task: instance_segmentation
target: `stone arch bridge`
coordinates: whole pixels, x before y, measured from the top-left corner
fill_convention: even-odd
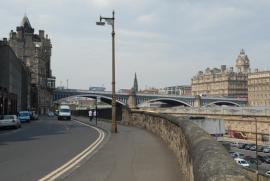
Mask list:
[[[119,106],[130,106],[129,99],[132,99],[134,105],[139,106],[145,103],[158,102],[166,103],[168,107],[177,106],[200,107],[211,105],[216,105],[223,106],[221,105],[234,106],[243,106],[247,104],[247,100],[245,99],[228,98],[220,97],[204,97],[196,96],[198,97],[190,96],[181,96],[171,95],[149,94],[142,94],[138,93],[135,95],[131,95],[127,93],[116,93],[116,101]],[[106,91],[91,91],[87,90],[69,89],[56,89],[53,94],[53,101],[56,102],[63,99],[70,97],[87,97],[95,99],[99,98],[103,102],[110,104],[112,99],[112,92]]]

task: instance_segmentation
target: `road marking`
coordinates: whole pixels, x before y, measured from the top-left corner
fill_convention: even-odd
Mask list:
[[[103,130],[97,128],[82,122],[78,121],[75,121],[86,126],[93,128],[98,131],[99,135],[99,137],[88,147],[83,151],[66,163],[60,167],[43,177],[38,180],[39,181],[51,181],[56,179],[63,174],[74,167],[87,156],[93,152],[101,143],[104,139],[105,135]]]

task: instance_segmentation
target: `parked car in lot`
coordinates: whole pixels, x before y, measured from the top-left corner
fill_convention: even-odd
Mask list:
[[[249,150],[250,150],[251,147],[256,146],[255,144],[246,144],[244,148],[244,149]]]
[[[19,117],[19,119],[22,123],[25,122],[30,122],[30,112],[28,111],[20,111],[19,114],[18,119]]]
[[[239,143],[238,146],[239,149],[244,149],[247,144],[241,143]]]
[[[252,146],[249,148],[249,150],[254,151],[256,151],[256,145]]]
[[[264,162],[268,164],[270,164],[270,157],[269,156],[265,156]]]
[[[237,158],[244,157],[244,154],[242,153],[230,151],[229,154],[232,156],[230,157]]]
[[[249,163],[251,164],[255,164],[256,166],[257,162],[257,159],[253,157],[250,157],[248,160]],[[258,165],[261,165],[262,163],[263,162],[258,159]]]
[[[239,143],[237,142],[232,142],[229,144],[233,147],[238,147]]]
[[[264,153],[269,153],[270,151],[270,147],[265,147],[263,150]]]
[[[20,128],[21,126],[21,124],[20,119],[19,121],[16,115],[3,115],[5,116],[1,116],[0,121],[0,127],[9,127]]]
[[[258,145],[258,149],[257,147],[258,152],[263,152],[263,150],[265,147],[261,145]]]
[[[258,159],[263,162],[266,163],[270,163],[270,157],[268,156],[266,156],[258,155]]]
[[[234,161],[235,159],[236,163],[240,165],[245,167],[249,167],[249,163],[245,160],[241,158],[235,158]]]
[[[265,172],[265,175],[270,176],[270,170],[269,170]]]

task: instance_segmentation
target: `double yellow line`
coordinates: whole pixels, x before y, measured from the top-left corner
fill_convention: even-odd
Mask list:
[[[93,152],[101,143],[104,140],[105,134],[102,130],[79,121],[76,121],[79,123],[84,125],[96,129],[99,134],[98,138],[89,146],[83,151],[66,163],[60,167],[43,177],[38,180],[39,181],[51,181],[56,179],[74,167],[87,156]]]

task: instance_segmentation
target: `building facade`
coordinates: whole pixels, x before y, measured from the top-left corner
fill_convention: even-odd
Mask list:
[[[0,98],[0,114],[14,114],[21,110],[25,110],[30,107],[30,75],[29,71],[25,65],[24,65],[20,59],[18,59],[11,47],[8,44],[7,39],[2,40],[4,41],[0,41]]]
[[[248,74],[250,71],[250,67],[249,60],[243,49],[242,49],[236,60],[236,67],[237,71],[234,71],[233,67],[227,68],[226,69],[226,65],[221,65],[221,69],[215,68],[212,69],[208,68],[204,71],[206,72],[199,71],[197,75],[192,78],[192,95],[211,96],[231,97],[236,98],[247,98],[248,94],[248,89],[247,84]]]
[[[50,108],[52,104],[52,91],[55,85],[55,78],[52,74],[51,69],[51,49],[52,47],[51,42],[47,35],[44,35],[44,30],[39,30],[39,34],[35,34],[34,31],[27,16],[24,16],[20,25],[16,29],[16,33],[12,29],[10,33],[9,43],[18,58],[22,60],[26,67],[30,69],[31,77],[31,109],[35,110],[42,114],[46,113]]]
[[[248,102],[250,106],[269,106],[270,104],[270,71],[261,71],[255,70],[255,72],[249,74],[248,77]]]
[[[187,96],[191,96],[191,86],[187,85],[181,85],[177,86],[171,86],[160,89],[159,92],[161,94],[172,95]]]

